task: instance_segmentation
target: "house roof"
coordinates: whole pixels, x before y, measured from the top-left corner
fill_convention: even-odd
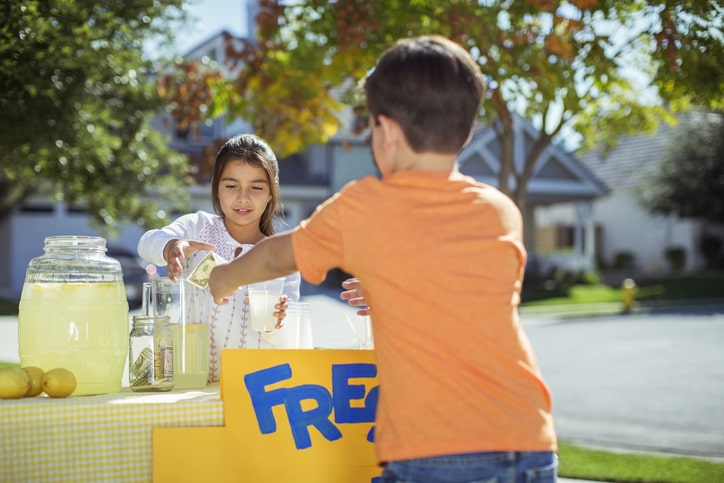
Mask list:
[[[593,199],[607,195],[610,190],[572,154],[552,143],[541,154],[535,166],[535,171],[527,187],[527,201],[532,204],[550,204]],[[487,126],[477,131],[470,142],[459,156],[460,171],[486,183],[497,186],[501,154],[494,126]],[[513,129],[515,133],[514,162],[517,170],[522,169],[526,157],[540,134],[530,122],[518,116],[514,116]]]
[[[634,188],[640,185],[646,177],[650,176],[657,168],[661,160],[665,159],[668,154],[676,127],[663,123],[656,134],[640,134],[621,138],[617,144],[607,152],[599,150],[594,150],[583,152],[577,155],[580,161],[584,165],[613,190],[628,189]]]
[[[717,121],[721,118],[720,114],[704,111],[693,110],[677,115],[677,124],[672,125],[665,122],[661,122],[655,134],[640,134],[622,137],[616,145],[606,152],[595,150],[579,153],[578,157],[582,163],[613,190],[628,190],[637,188],[658,169],[661,162],[667,158],[682,134],[692,126],[709,121]]]
[[[205,53],[209,49],[224,41],[225,37],[229,36],[238,40],[243,38],[233,33],[226,29],[222,29],[210,35],[187,50],[182,56],[185,58],[196,58]]]

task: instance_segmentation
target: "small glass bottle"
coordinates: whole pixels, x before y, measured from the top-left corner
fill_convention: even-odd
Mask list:
[[[139,392],[166,391],[173,389],[174,385],[173,352],[173,340],[169,324],[170,320],[168,316],[134,315],[129,340],[129,382],[132,391]]]

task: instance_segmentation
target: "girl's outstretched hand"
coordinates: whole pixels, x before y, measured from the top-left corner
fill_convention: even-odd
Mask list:
[[[279,303],[275,304],[275,308],[274,317],[277,318],[277,324],[275,325],[275,329],[279,329],[283,327],[283,320],[286,316],[286,310],[288,307],[287,303],[288,297],[285,293],[280,296]],[[249,304],[249,298],[247,295],[245,298],[245,303]],[[221,303],[227,303],[226,299]],[[219,304],[219,302],[216,303]]]
[[[357,278],[351,278],[342,282],[342,286],[345,290],[340,293],[340,298],[347,301],[348,305],[352,307],[359,307],[356,313],[362,316],[369,315],[369,308],[366,301],[363,287]]]
[[[182,276],[183,270],[183,260],[190,254],[199,250],[212,250],[216,247],[212,244],[194,240],[183,240],[175,239],[168,242],[164,248],[163,257],[167,264],[167,276],[171,281],[176,282],[178,277]]]

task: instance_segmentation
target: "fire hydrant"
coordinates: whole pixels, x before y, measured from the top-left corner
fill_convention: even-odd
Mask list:
[[[635,298],[638,291],[638,288],[634,280],[630,278],[626,278],[622,283],[622,291],[623,313],[628,313],[632,310],[635,303]]]

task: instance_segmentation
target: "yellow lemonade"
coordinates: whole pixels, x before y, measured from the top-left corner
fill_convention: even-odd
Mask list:
[[[209,369],[209,357],[210,333],[208,324],[198,323],[175,323],[171,325],[174,348],[174,389],[204,388],[207,384]]]
[[[111,393],[120,391],[128,348],[129,321],[128,316],[128,305],[123,284],[110,282],[90,283],[25,283],[22,293],[19,308],[18,341],[21,366],[37,366],[46,371],[59,367],[69,369],[77,378],[77,386],[73,396],[82,395]]]

